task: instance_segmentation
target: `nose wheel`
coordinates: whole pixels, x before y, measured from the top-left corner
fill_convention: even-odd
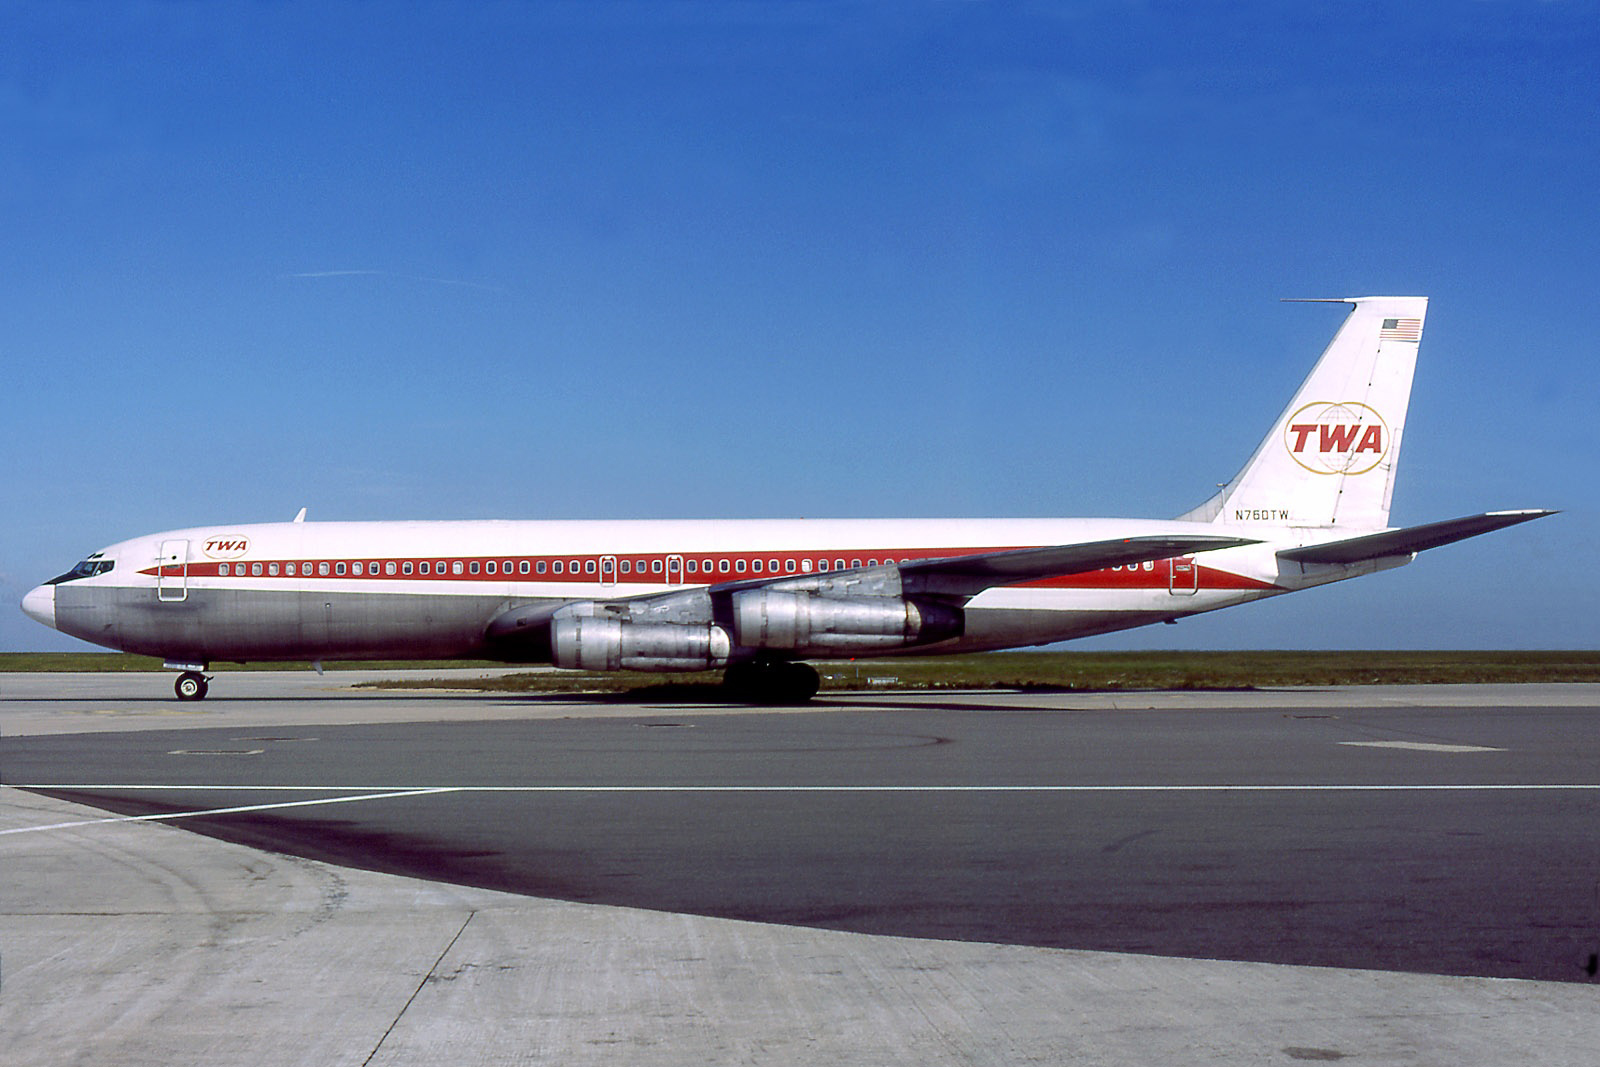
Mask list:
[[[187,671],[179,675],[175,681],[174,688],[177,698],[181,701],[196,701],[204,699],[208,691],[208,680],[203,674],[193,671]]]

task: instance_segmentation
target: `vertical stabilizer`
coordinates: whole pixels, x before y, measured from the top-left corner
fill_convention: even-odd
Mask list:
[[[1352,304],[1351,312],[1300,388],[1242,470],[1210,500],[1181,518],[1222,523],[1261,523],[1377,531],[1387,526],[1395,472],[1427,303],[1426,297],[1361,297],[1329,302]]]

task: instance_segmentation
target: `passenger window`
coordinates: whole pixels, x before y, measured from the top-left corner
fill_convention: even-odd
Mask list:
[[[446,572],[446,562],[442,560],[436,562],[435,567],[435,573],[439,575],[444,575]]]
[[[351,565],[351,571],[354,576],[361,576],[363,573],[363,564],[358,561]]]
[[[413,573],[413,563],[410,561],[404,561],[401,566],[402,574],[409,576]]]
[[[768,561],[769,570],[774,573],[780,572],[780,563],[778,559],[773,558]]]
[[[459,575],[463,573],[463,564],[461,560],[451,561],[451,571],[452,575]]]
[[[347,564],[342,561],[335,564],[335,574],[338,576],[344,576],[347,572]]]
[[[718,569],[720,573],[728,573],[730,568],[730,561],[726,558],[718,560]]]
[[[497,562],[492,560],[486,563],[485,568],[487,573],[492,575],[497,573]]]
[[[763,569],[763,562],[760,558],[752,560],[752,569],[754,573],[761,573]]]
[[[746,572],[747,566],[746,559],[740,558],[735,562],[735,568],[736,572],[742,574]]]
[[[475,560],[470,561],[468,569],[470,574],[477,575],[480,571],[480,566],[479,561]]]
[[[226,563],[220,564],[218,569],[219,575],[225,577],[230,576],[230,565]]]
[[[663,562],[659,559],[651,560],[651,571],[655,574],[660,574],[663,570]]]
[[[279,572],[279,564],[275,563],[268,564],[268,572],[269,576],[278,576]]]
[[[836,559],[834,562],[834,569],[845,569],[845,561],[842,559]]]
[[[793,573],[796,569],[796,561],[793,559],[789,559],[785,561],[785,572]]]
[[[418,565],[418,570],[421,575],[430,575],[431,566],[428,561],[421,561]]]
[[[596,571],[596,561],[592,559],[586,561],[584,569],[586,574],[593,575]]]
[[[801,571],[808,573],[812,571],[812,561],[809,559],[805,559],[801,561]]]
[[[553,572],[556,574],[560,574],[564,573],[564,563],[560,559],[553,562]]]
[[[707,558],[702,560],[702,570],[709,575],[713,570],[713,563],[711,559]]]
[[[536,569],[537,574],[542,575],[546,573],[547,569],[546,561],[541,560],[537,562]]]
[[[853,568],[858,568],[862,565],[860,559],[852,558],[850,565]]]
[[[530,562],[527,560],[522,560],[519,564],[519,574],[526,575],[530,573]]]
[[[385,564],[385,575],[394,575],[396,572],[396,564],[391,561]]]
[[[287,576],[296,576],[296,564],[293,562],[289,562],[285,564],[285,572]]]

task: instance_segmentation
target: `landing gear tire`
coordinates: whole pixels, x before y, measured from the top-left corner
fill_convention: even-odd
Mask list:
[[[208,690],[208,682],[204,675],[197,672],[190,671],[180,674],[175,681],[174,688],[177,698],[181,701],[195,701],[202,700],[206,697]]]
[[[816,671],[807,664],[785,661],[753,661],[730,666],[724,674],[724,686],[735,699],[749,703],[788,705],[805,704],[817,693],[821,680]]]

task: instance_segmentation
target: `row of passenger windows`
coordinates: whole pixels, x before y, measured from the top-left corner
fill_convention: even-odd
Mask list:
[[[426,576],[564,574],[601,575],[609,581],[618,575],[669,575],[676,579],[683,574],[769,574],[839,570],[879,565],[879,558],[794,559],[694,558],[677,557],[643,559],[608,557],[562,560],[491,560],[387,561],[287,562],[219,564],[219,576],[366,576],[421,575]],[[895,561],[891,558],[883,558],[885,565]]]

